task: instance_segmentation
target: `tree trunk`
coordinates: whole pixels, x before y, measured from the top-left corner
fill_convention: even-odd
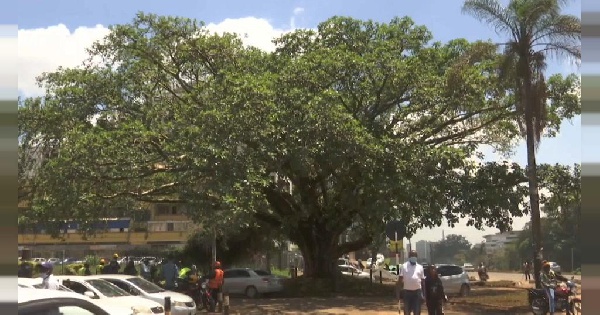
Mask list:
[[[524,95],[523,99],[526,103],[525,113],[526,135],[527,157],[527,175],[528,179],[531,214],[531,220],[533,247],[534,275],[536,288],[541,288],[541,280],[540,276],[541,266],[541,255],[542,241],[539,196],[536,157],[536,140],[534,126],[534,119],[531,107],[531,73],[528,69],[524,84]]]
[[[306,240],[298,243],[301,252],[304,260],[304,267],[303,276],[310,278],[325,278],[329,279],[336,275],[336,271],[334,268],[337,257],[337,237],[331,235],[323,234],[318,237]]]

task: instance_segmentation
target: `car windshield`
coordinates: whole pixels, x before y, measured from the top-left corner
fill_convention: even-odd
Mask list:
[[[165,290],[158,286],[142,278],[136,277],[132,277],[125,280],[140,288],[143,292],[144,291],[148,293],[156,293],[165,292]]]
[[[108,297],[112,297],[129,296],[130,294],[116,286],[104,280],[96,279],[92,279],[94,280],[86,280],[86,282],[97,290],[105,296]]]

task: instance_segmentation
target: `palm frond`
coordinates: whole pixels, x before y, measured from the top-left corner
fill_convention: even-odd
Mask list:
[[[513,14],[499,3],[497,0],[466,0],[462,8],[462,12],[468,14],[481,21],[491,26],[498,34],[503,33],[510,33],[514,39],[518,39],[519,32],[518,27],[517,20]]]

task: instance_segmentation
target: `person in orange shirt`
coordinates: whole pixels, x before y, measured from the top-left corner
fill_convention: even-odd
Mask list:
[[[208,286],[210,290],[211,296],[214,300],[216,304],[222,302],[218,300],[218,294],[222,291],[222,287],[224,283],[224,272],[221,268],[221,263],[217,260],[213,265],[214,269],[207,275],[202,278],[209,280]]]

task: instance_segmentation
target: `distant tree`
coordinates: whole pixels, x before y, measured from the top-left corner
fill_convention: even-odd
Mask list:
[[[445,239],[440,241],[433,244],[433,263],[448,263],[456,261],[454,256],[464,251],[467,251],[471,249],[471,244],[464,236],[455,234],[449,234]]]

